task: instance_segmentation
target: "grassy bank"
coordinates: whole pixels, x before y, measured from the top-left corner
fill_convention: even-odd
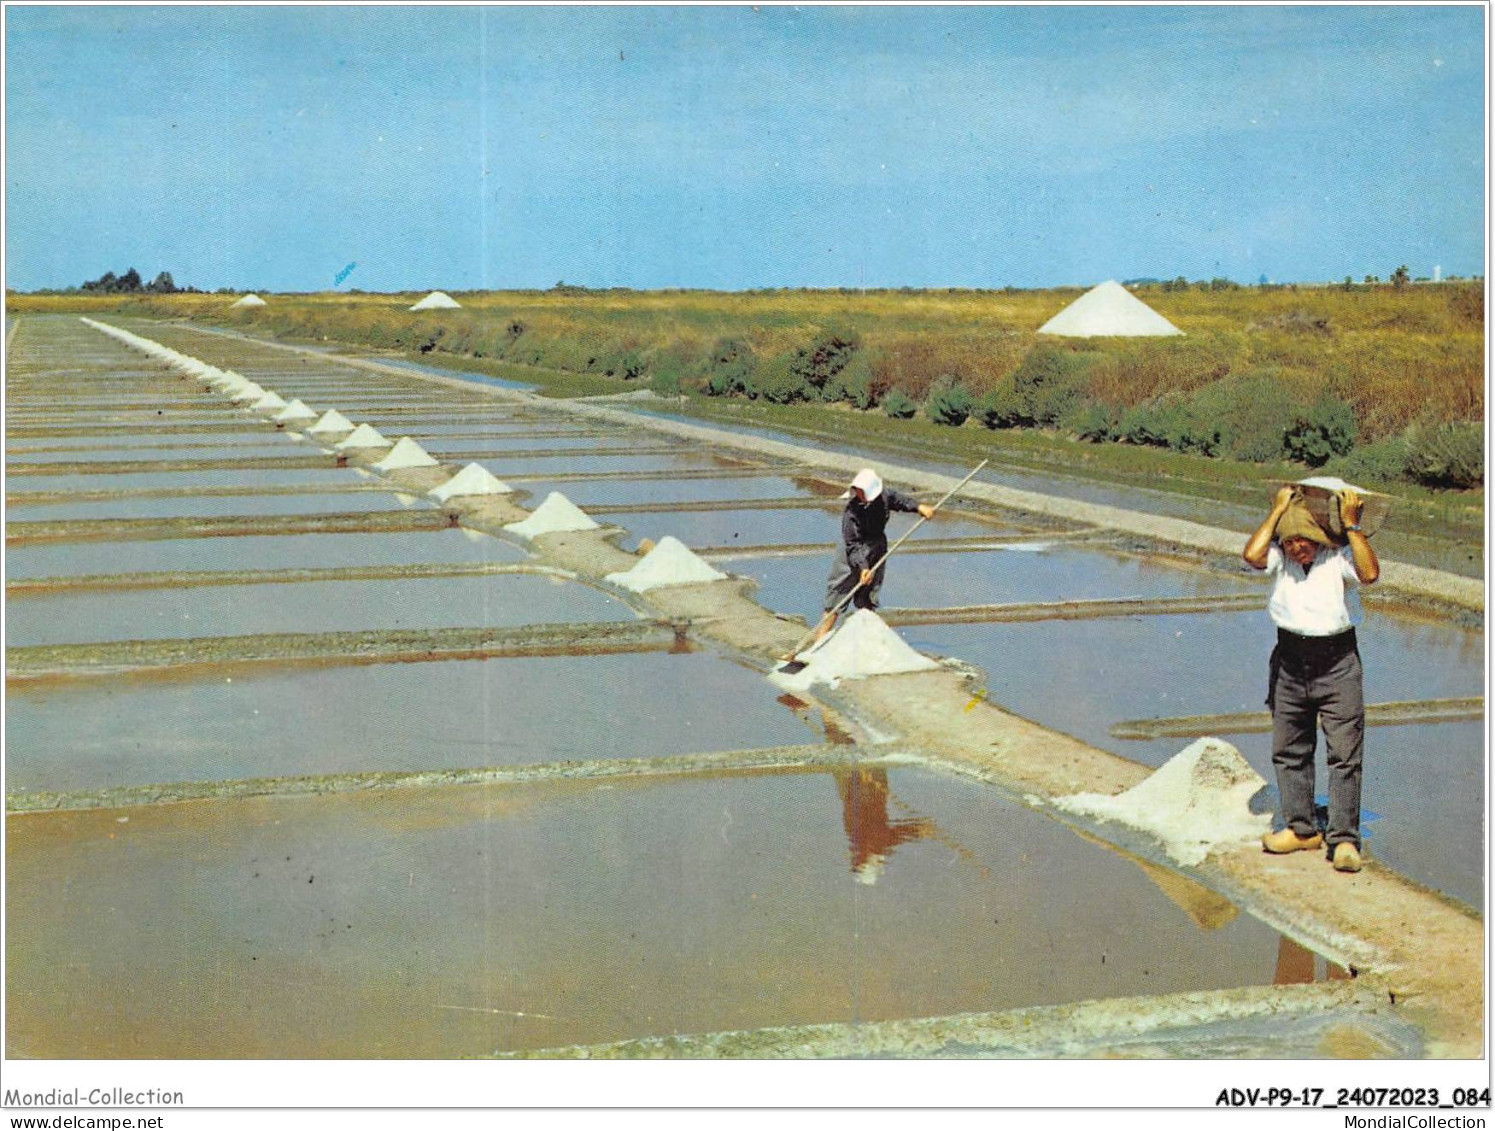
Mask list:
[[[979,455],[994,451],[1013,466],[1057,470],[1220,498],[1242,497],[1240,488],[1320,469],[1419,500],[1419,511],[1463,528],[1483,506],[1482,490],[1450,492],[1439,487],[1483,485],[1483,284],[1423,286],[1143,289],[1138,295],[1186,332],[1181,338],[1065,340],[1037,336],[1036,329],[1080,292],[879,291],[667,292],[580,291],[458,293],[461,310],[409,312],[418,295],[271,295],[265,308],[230,310],[227,296],[189,295],[101,299],[82,296],[8,296],[11,310],[98,310],[209,321],[276,337],[402,353],[439,365],[534,382],[554,396],[592,395],[643,386],[685,395],[693,413],[912,449]]]

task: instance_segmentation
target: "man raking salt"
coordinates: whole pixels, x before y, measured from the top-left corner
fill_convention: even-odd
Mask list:
[[[887,487],[870,467],[859,470],[842,498],[849,500],[842,514],[840,543],[827,583],[823,617],[813,631],[782,658],[787,670],[799,666],[798,653],[819,644],[830,632],[842,610],[853,601],[858,609],[876,610],[886,558],[987,464],[985,459],[935,505],[922,504],[905,493]],[[889,549],[886,534],[887,522],[893,510],[917,513],[920,520]]]

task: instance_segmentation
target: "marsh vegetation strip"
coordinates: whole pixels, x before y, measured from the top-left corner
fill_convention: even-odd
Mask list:
[[[644,1036],[832,1021],[866,1021],[1274,981],[1284,948],[1277,934],[1215,898],[1166,894],[1145,870],[979,788],[911,771],[852,770],[669,781],[483,786],[189,804],[123,811],[28,815],[7,820],[12,930],[10,1055],[79,1057],[456,1056]],[[83,1027],[62,1023],[84,1004],[104,1023]],[[113,907],[109,932],[91,930],[96,908]],[[48,895],[62,885],[71,895],[61,906]],[[197,925],[188,936],[173,927],[187,916]]]

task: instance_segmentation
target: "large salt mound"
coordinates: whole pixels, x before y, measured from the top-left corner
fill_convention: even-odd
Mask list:
[[[673,536],[665,536],[637,564],[627,571],[607,575],[605,580],[635,592],[642,593],[659,587],[724,580],[727,575],[713,568]]]
[[[454,497],[510,493],[512,489],[479,464],[470,462],[463,470],[445,483],[429,491],[428,495],[440,502],[445,502]]]
[[[460,309],[460,304],[444,292],[434,291],[410,307],[410,311],[419,311],[431,309]]]
[[[306,431],[310,434],[331,434],[341,432],[350,432],[354,429],[353,423],[335,409],[330,409]]]
[[[304,420],[314,420],[318,414],[298,398],[292,401],[272,418],[275,422],[290,422]]]
[[[1169,858],[1185,866],[1196,865],[1215,849],[1256,841],[1270,829],[1271,815],[1250,812],[1249,802],[1266,783],[1232,745],[1214,737],[1197,739],[1136,786],[1116,796],[1080,794],[1057,798],[1053,804],[1064,810],[1104,821],[1113,821],[1156,835]]]
[[[1107,281],[1090,290],[1070,304],[1039,328],[1038,333],[1074,337],[1125,336],[1170,336],[1183,334],[1179,329],[1115,281]]]
[[[250,407],[251,411],[266,413],[280,410],[286,407],[288,402],[276,392],[270,390],[264,396],[252,403]]]
[[[407,436],[397,441],[389,453],[372,467],[377,471],[388,471],[409,468],[432,467],[438,465],[438,461],[432,457],[414,440]]]
[[[541,534],[596,529],[599,525],[562,494],[553,491],[528,518],[520,522],[506,525],[505,529],[527,539],[533,539]]]
[[[363,449],[389,446],[390,442],[376,429],[366,423],[360,425],[348,436],[334,445],[335,450]]]
[[[790,691],[807,690],[814,683],[837,685],[841,680],[936,669],[939,665],[912,648],[871,610],[859,609],[817,647],[800,655],[806,666],[795,674],[776,669],[769,677],[776,685]]]
[[[266,305],[265,301],[252,293],[241,298],[232,304],[232,307],[258,307]]]

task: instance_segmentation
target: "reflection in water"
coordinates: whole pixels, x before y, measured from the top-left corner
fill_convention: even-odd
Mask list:
[[[889,788],[886,772],[883,768],[846,767],[831,771],[842,802],[842,818],[849,844],[852,872],[859,883],[875,884],[894,848],[901,844],[931,836],[935,830],[933,821],[926,818],[890,819],[888,815]]]
[[[813,729],[816,725],[814,718],[818,714],[818,724],[828,745],[855,745],[855,739],[832,715],[830,711],[823,708],[817,709],[789,692],[776,697],[776,701],[787,708],[803,723]]]
[[[1319,980],[1346,980],[1351,976],[1345,969],[1316,955],[1311,951],[1284,935],[1280,939],[1273,985],[1310,984]],[[1316,972],[1321,963],[1322,975]]]
[[[889,819],[888,802],[911,813],[912,809],[891,794],[885,768],[850,766],[831,770],[842,805],[843,824],[849,844],[852,873],[859,883],[871,885],[877,882],[893,849],[902,843],[929,838],[946,845],[960,858],[974,864],[984,874],[990,874],[968,849],[940,831],[933,820],[917,816]],[[829,745],[851,745],[856,741],[833,717],[829,710],[818,708],[788,692],[777,697],[776,701],[790,710],[800,721],[813,728],[818,723]]]

